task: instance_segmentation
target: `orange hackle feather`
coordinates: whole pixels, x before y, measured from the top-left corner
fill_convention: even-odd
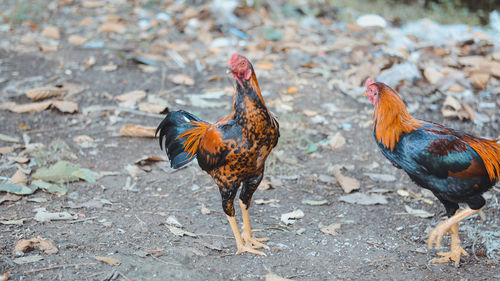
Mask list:
[[[402,135],[414,131],[423,126],[421,121],[414,118],[409,114],[403,102],[397,93],[391,88],[382,83],[374,83],[373,85],[377,86],[379,95],[379,99],[374,111],[375,134],[378,142],[381,142],[384,146],[392,151]]]
[[[196,154],[200,145],[201,140],[206,133],[208,129],[211,125],[210,123],[195,121],[187,123],[190,125],[195,126],[185,131],[176,138],[179,139],[186,139],[184,145],[184,151],[188,152],[189,156],[192,157]]]
[[[261,93],[259,85],[256,77],[255,72],[252,71],[252,75],[250,81],[250,86],[254,89],[261,101],[264,106],[265,106],[265,103]]]
[[[500,140],[500,139],[492,140],[477,137],[469,136],[464,137],[464,141],[468,143],[470,147],[476,151],[483,161],[491,181],[497,181],[500,177],[500,144],[496,142]]]

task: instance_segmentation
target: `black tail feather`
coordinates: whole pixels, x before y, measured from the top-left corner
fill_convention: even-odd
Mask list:
[[[193,126],[187,123],[194,121],[203,121],[191,113],[181,110],[173,112],[169,112],[165,118],[156,129],[155,136],[159,134],[159,144],[161,149],[165,148],[166,152],[171,163],[171,167],[175,169],[182,167],[191,161],[195,155],[189,155],[189,153],[184,150],[184,139],[177,139],[184,131],[193,127]]]

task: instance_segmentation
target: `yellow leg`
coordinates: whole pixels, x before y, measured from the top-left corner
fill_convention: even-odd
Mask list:
[[[243,240],[238,229],[238,228],[235,217],[226,215],[227,218],[231,227],[236,240],[237,248],[238,249],[236,253],[237,254],[244,253],[242,252],[247,252],[259,255],[264,255],[265,257],[265,254],[253,248],[243,244]]]
[[[461,221],[479,212],[482,208],[478,210],[474,210],[467,208],[463,210],[458,210],[453,216],[442,222],[437,225],[431,232],[429,236],[428,243],[428,248],[432,250],[434,241],[436,241],[436,249],[440,249],[442,237],[446,232],[449,232],[453,225],[457,224]]]
[[[240,198],[239,203],[242,211],[243,219],[243,226],[242,228],[243,232],[242,236],[245,241],[245,245],[252,248],[264,248],[268,249],[269,247],[266,245],[260,242],[268,241],[270,239],[266,238],[256,238],[252,236],[252,233],[248,211],[248,207],[243,203],[241,199]]]
[[[450,261],[454,261],[457,266],[459,265],[461,255],[465,255],[466,256],[468,255],[466,251],[461,247],[460,242],[458,227],[458,223],[457,223],[452,226],[450,230],[451,238],[451,242],[450,251],[448,252],[441,252],[437,255],[442,256],[442,258],[437,258],[432,260],[433,263],[446,263]]]

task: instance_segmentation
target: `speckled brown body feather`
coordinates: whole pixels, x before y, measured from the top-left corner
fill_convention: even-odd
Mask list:
[[[262,97],[255,73],[251,64],[245,57],[235,54],[231,58],[229,63],[230,69],[236,82],[233,110],[230,115],[213,124],[208,123],[185,111],[170,112],[158,127],[157,132],[160,132],[160,147],[165,139],[165,145],[172,167],[179,168],[196,158],[200,167],[210,175],[218,186],[222,199],[222,206],[233,231],[238,249],[237,253],[248,252],[255,254],[265,255],[254,248],[268,247],[261,243],[262,239],[254,238],[251,231],[248,210],[253,194],[262,180],[265,166],[265,160],[276,145],[279,137],[279,126],[277,120],[268,110]],[[240,205],[242,209],[243,221],[243,235],[240,234],[234,215],[234,198],[240,186],[242,187],[240,194]]]

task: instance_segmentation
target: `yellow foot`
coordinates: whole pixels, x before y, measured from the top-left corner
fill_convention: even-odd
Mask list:
[[[253,247],[245,245],[240,245],[242,246],[238,246],[238,252],[237,250],[236,255],[240,254],[241,253],[246,252],[258,255],[265,256],[266,256],[266,254],[260,251],[254,249]]]
[[[431,232],[428,239],[428,248],[432,250],[434,242],[435,240],[435,248],[438,249],[440,248],[443,235],[448,232],[450,231],[450,230],[454,225],[455,224],[450,224],[448,220],[445,220],[437,225]],[[458,224],[457,227],[458,229]]]
[[[437,255],[442,256],[442,258],[437,258],[432,260],[433,263],[446,263],[450,261],[454,261],[456,266],[458,266],[460,262],[461,255],[467,256],[468,255],[466,251],[460,246],[453,246],[453,244],[449,252],[441,252]]]
[[[242,235],[242,237],[245,242],[245,246],[250,247],[255,249],[258,248],[262,248],[269,249],[269,247],[261,242],[269,241],[269,239],[267,238],[261,238],[251,237],[247,234],[244,232]]]

